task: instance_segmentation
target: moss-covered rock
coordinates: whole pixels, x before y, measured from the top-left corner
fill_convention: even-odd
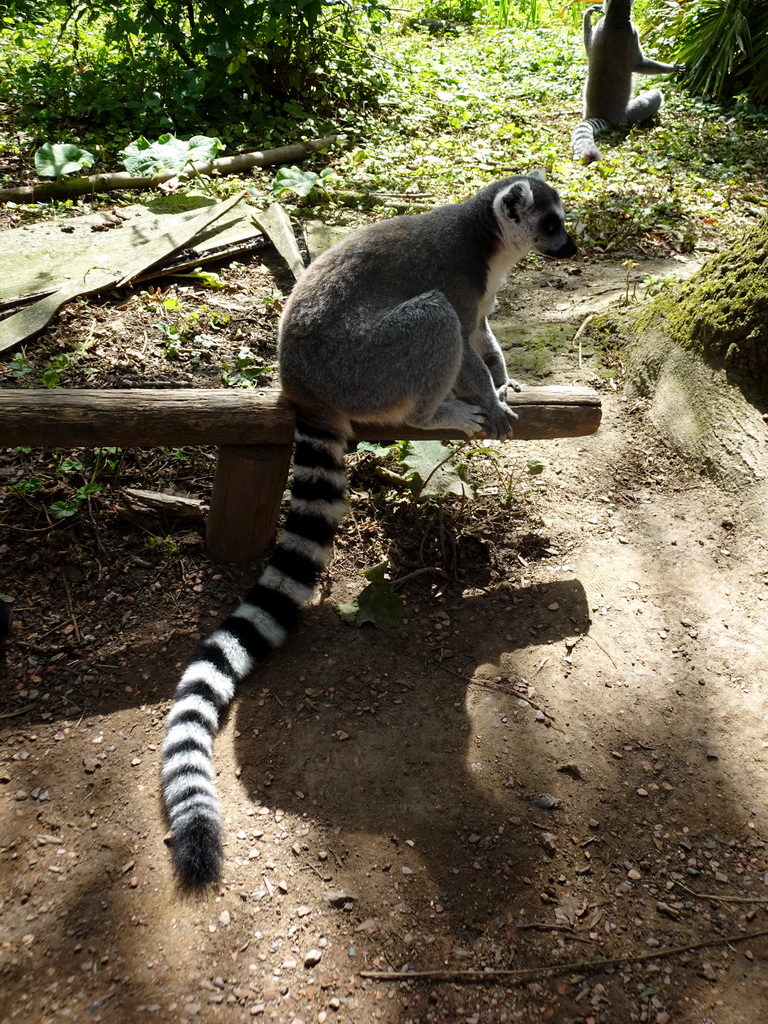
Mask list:
[[[749,375],[764,393],[768,390],[768,217],[738,239],[726,250],[710,260],[685,283],[658,296],[637,325],[643,330],[656,318],[665,317],[669,336],[683,346],[733,370]]]

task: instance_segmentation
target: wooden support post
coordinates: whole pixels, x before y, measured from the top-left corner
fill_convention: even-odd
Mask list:
[[[274,537],[282,498],[288,477],[292,453],[291,445],[252,445],[248,446],[223,446],[219,450],[209,514],[206,529],[206,546],[210,556],[217,560],[242,563],[264,550]]]

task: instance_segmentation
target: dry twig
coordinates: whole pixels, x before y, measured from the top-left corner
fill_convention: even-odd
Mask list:
[[[359,972],[361,977],[381,981],[402,981],[421,980],[439,983],[475,983],[500,980],[528,982],[571,972],[599,971],[607,967],[656,960],[701,949],[716,947],[767,936],[768,929],[706,940],[698,943],[658,950],[642,954],[591,961],[579,961],[556,965],[518,969],[402,971],[398,972],[368,971]]]

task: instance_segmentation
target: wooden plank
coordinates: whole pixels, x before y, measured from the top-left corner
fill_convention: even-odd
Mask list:
[[[139,447],[209,445],[291,445],[293,441],[294,409],[280,391],[214,390],[183,389],[173,390],[126,389],[104,390],[76,389],[17,389],[0,390],[0,446],[28,445],[46,447],[91,447],[110,446]],[[508,403],[519,415],[514,437],[521,440],[590,435],[598,429],[602,412],[599,394],[587,387],[548,386],[527,388],[519,393],[508,391]],[[419,430],[414,428],[359,425],[355,436],[360,440],[401,440],[457,437],[456,432]]]
[[[253,219],[262,231],[268,236],[279,253],[284,258],[296,281],[304,272],[305,268],[304,261],[296,240],[290,220],[285,210],[280,204],[274,203],[265,210],[253,214]]]
[[[0,232],[0,264],[5,269],[0,281],[0,308],[56,289],[71,282],[76,275],[97,267],[107,270],[125,262],[127,254],[141,250],[149,240],[177,233],[191,220],[194,224],[201,211],[213,209],[220,204],[208,197],[164,196],[146,203],[120,208],[117,213],[103,212],[53,221],[43,221]],[[263,237],[252,218],[254,207],[241,203],[194,236],[183,248],[192,244],[202,257],[208,249]]]

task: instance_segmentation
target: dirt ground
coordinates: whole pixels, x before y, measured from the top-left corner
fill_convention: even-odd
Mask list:
[[[755,1024],[768,1014],[768,766],[765,628],[768,576],[765,543],[742,514],[739,495],[727,494],[665,447],[621,384],[620,357],[571,344],[583,316],[626,293],[625,269],[579,257],[573,264],[531,265],[512,276],[497,317],[511,331],[525,315],[561,342],[527,349],[507,337],[523,376],[555,383],[590,383],[602,390],[604,423],[592,438],[507,443],[500,451],[518,498],[502,507],[499,467],[480,463],[482,494],[475,503],[446,505],[441,527],[377,483],[365,458],[353,455],[353,503],[318,602],[306,611],[298,635],[245,687],[215,744],[227,832],[223,883],[195,899],[180,895],[172,877],[156,783],[164,719],[180,671],[200,638],[231,608],[258,570],[217,565],[204,556],[200,525],[154,526],[123,512],[119,487],[150,477],[155,487],[205,497],[213,453],[157,461],[145,452],[73,518],[49,528],[39,502],[69,493],[46,478],[36,498],[0,488],[0,590],[13,596],[14,633],[0,655],[3,700],[0,781],[1,1021],[277,1021],[283,1024],[552,1021],[556,1024]],[[33,363],[89,337],[89,356],[69,367],[65,383],[210,382],[239,344],[273,336],[275,310],[261,298],[285,287],[255,262],[220,270],[228,286],[216,299],[240,310],[215,338],[215,359],[166,361],[147,298],[75,306],[26,353]],[[407,604],[402,625],[388,632],[345,624],[333,609],[362,588],[360,571],[388,555]],[[4,485],[30,476],[40,455],[13,452],[0,465]],[[208,292],[164,283],[162,293],[212,307]],[[632,278],[692,268],[670,261],[636,268]],[[545,473],[529,480],[522,468],[531,457],[547,461]],[[400,980],[364,972],[448,972]]]

